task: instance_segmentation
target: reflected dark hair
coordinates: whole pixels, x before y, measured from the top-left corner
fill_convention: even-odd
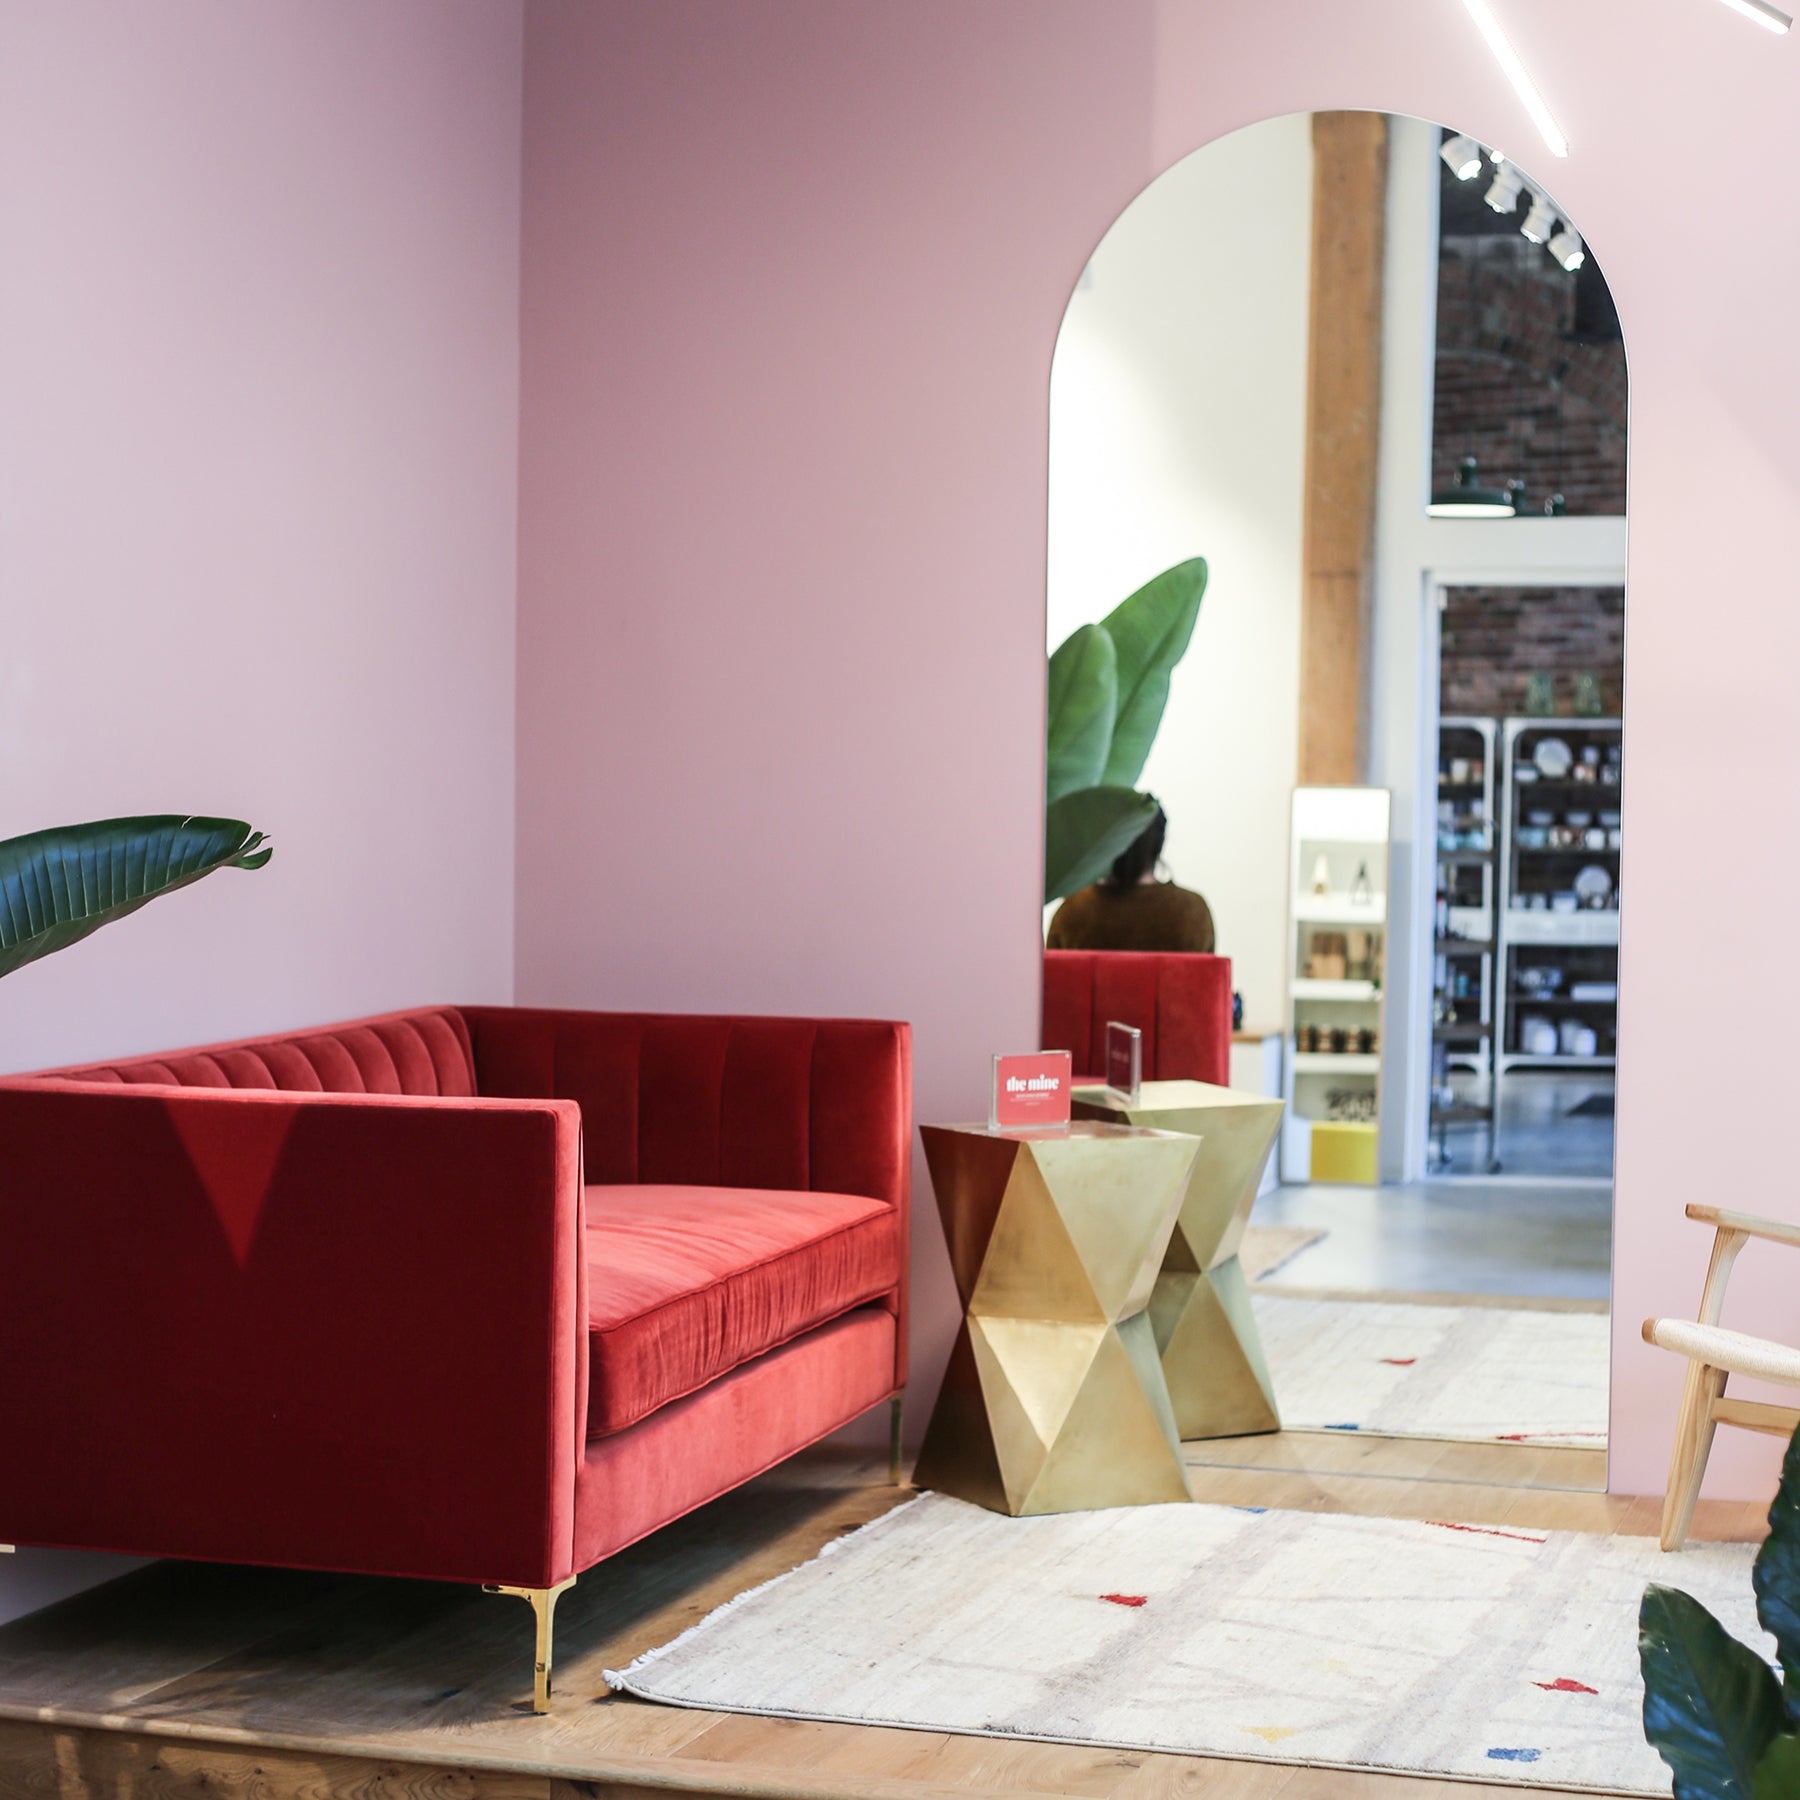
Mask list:
[[[1162,854],[1168,821],[1159,803],[1154,815],[1142,832],[1114,861],[1106,885],[1120,889],[1128,889],[1137,885],[1145,875],[1153,871]]]

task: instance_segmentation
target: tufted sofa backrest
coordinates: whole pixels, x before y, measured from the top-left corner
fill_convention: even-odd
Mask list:
[[[672,1184],[812,1190],[864,1195],[905,1207],[910,1177],[911,1083],[910,1034],[907,1025],[883,1021],[653,1015],[474,1006],[465,1008],[482,1095],[574,1099],[581,1106],[587,1182],[606,1184]]]
[[[47,1076],[100,1083],[465,1098],[477,1094],[474,1059],[467,1025],[458,1009],[435,1006],[300,1032],[45,1072]]]
[[[1041,1047],[1071,1051],[1075,1076],[1102,1077],[1106,1024],[1112,1020],[1140,1029],[1144,1080],[1184,1079],[1229,1086],[1232,998],[1230,959],[1210,954],[1066,951],[1046,951],[1044,961]]]

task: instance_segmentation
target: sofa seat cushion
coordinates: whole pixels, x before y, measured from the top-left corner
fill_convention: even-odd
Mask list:
[[[902,1276],[896,1210],[878,1199],[821,1192],[661,1185],[599,1185],[586,1188],[590,1383],[587,1433],[591,1439],[617,1432],[781,1344],[899,1286]]]

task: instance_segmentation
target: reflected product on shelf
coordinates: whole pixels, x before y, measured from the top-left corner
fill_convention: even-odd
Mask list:
[[[1588,864],[1578,871],[1573,882],[1574,894],[1587,906],[1603,906],[1613,891],[1613,881],[1610,871],[1598,864]]]
[[[1520,1047],[1525,1054],[1538,1057],[1554,1056],[1559,1053],[1559,1038],[1557,1028],[1548,1018],[1538,1015],[1525,1015],[1519,1021]]]
[[[1371,1089],[1327,1089],[1326,1118],[1333,1122],[1373,1122],[1377,1116],[1375,1091]]]
[[[1546,781],[1561,781],[1567,776],[1574,763],[1574,756],[1567,742],[1557,736],[1548,736],[1539,741],[1533,754],[1533,759],[1538,770]]]

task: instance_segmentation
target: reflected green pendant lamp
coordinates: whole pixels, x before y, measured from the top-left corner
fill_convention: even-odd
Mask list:
[[[1457,469],[1451,486],[1434,490],[1429,503],[1429,516],[1437,518],[1512,518],[1517,514],[1516,495],[1513,490],[1483,486],[1477,459],[1471,452],[1463,457]]]

